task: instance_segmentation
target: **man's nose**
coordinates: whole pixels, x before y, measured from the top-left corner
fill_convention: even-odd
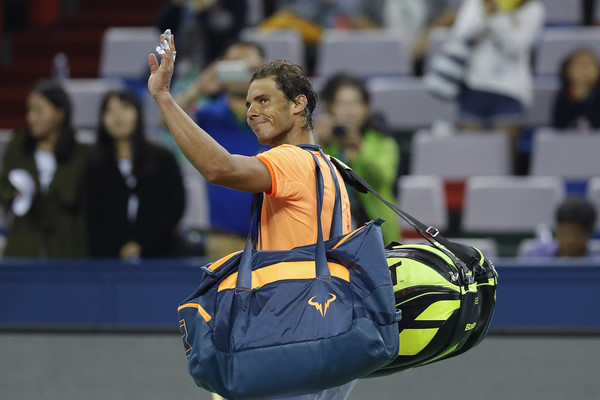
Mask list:
[[[255,107],[252,106],[254,105],[250,105],[247,110],[246,114],[248,118],[252,118],[257,116],[258,114],[255,108]]]

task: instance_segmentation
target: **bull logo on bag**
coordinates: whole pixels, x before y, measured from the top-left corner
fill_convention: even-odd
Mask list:
[[[330,293],[329,294],[331,297],[326,301],[324,305],[313,300],[318,296],[314,296],[308,300],[308,304],[315,307],[321,314],[324,318],[326,314],[329,307],[332,302],[336,300],[337,297],[334,294]]]

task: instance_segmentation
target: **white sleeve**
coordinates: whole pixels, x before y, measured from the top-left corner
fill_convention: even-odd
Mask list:
[[[516,56],[531,49],[535,41],[538,37],[543,27],[545,15],[545,9],[543,5],[540,1],[535,0],[523,6],[512,14],[503,13],[490,19],[488,25],[489,33],[494,43],[500,47],[506,54]]]
[[[474,39],[482,33],[486,27],[486,17],[483,8],[483,2],[480,0],[463,0],[459,8],[456,19],[452,28],[452,36],[457,39],[467,41]]]

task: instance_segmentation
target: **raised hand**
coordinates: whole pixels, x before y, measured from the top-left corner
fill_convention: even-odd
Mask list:
[[[148,82],[148,88],[153,97],[158,97],[165,94],[169,94],[171,82],[174,70],[174,53],[176,52],[174,42],[174,35],[170,35],[170,37],[165,37],[165,34],[161,34],[160,39],[161,44],[165,39],[168,45],[166,49],[164,46],[160,56],[161,59],[160,66],[154,53],[150,54],[148,60],[151,72]]]

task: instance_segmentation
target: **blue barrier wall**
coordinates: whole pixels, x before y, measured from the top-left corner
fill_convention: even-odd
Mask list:
[[[146,261],[134,264],[116,261],[49,261],[3,260],[0,264],[0,329],[96,329],[100,330],[121,329],[178,329],[176,308],[181,301],[196,289],[202,274],[199,267],[207,263],[205,259]],[[497,293],[497,305],[492,327],[495,332],[531,332],[570,333],[577,332],[600,333],[600,263],[586,262],[569,263],[561,262],[536,263],[505,259],[498,259],[495,264],[500,276],[500,282]]]

